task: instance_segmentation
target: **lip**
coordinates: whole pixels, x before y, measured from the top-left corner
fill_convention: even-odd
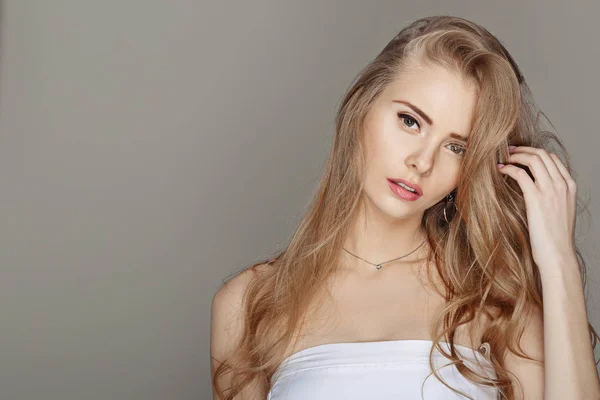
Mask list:
[[[416,184],[412,184],[411,182],[401,179],[388,179],[389,181],[394,182],[400,182],[416,190],[417,194],[420,196],[424,195],[423,194],[421,188]]]
[[[398,197],[403,200],[410,201],[414,201],[418,200],[421,196],[420,194],[411,192],[403,188],[392,181],[388,179],[388,184],[393,193]]]

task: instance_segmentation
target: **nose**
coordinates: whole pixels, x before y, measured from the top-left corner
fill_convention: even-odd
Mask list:
[[[420,175],[428,175],[432,169],[434,164],[435,154],[434,147],[426,147],[426,146],[421,148],[409,156],[406,160],[406,164],[410,169],[414,168],[418,171]]]

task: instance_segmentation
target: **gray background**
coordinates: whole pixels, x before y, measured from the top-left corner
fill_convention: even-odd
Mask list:
[[[591,196],[590,211],[594,220],[600,218],[598,168],[598,107],[600,54],[595,26],[600,9],[599,2],[553,1],[368,1],[328,0],[228,2],[133,0],[10,0],[1,3],[0,132],[0,398],[4,399],[210,399],[209,333],[211,298],[223,279],[286,244],[316,184],[329,149],[336,105],[353,78],[403,26],[422,16],[448,13],[477,21],[499,37],[518,61],[542,109],[547,113],[572,154],[580,193]],[[589,311],[593,325],[600,330],[598,280],[597,232],[586,215],[579,241],[589,266]]]

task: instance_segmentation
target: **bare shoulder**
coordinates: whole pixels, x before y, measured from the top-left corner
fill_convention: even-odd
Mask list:
[[[270,266],[266,264],[260,264],[254,267],[244,270],[221,286],[213,296],[211,308],[211,331],[210,340],[211,374],[212,376],[220,364],[228,358],[228,365],[235,364],[235,357],[232,357],[239,343],[243,329],[244,294],[249,284],[263,271]],[[245,398],[258,398],[261,389],[248,389],[243,392]],[[224,388],[228,387],[231,378],[225,375],[218,380]]]
[[[252,280],[258,277],[258,274],[268,268],[269,264],[261,264],[244,270],[234,277],[225,283],[218,289],[213,297],[211,308],[211,354],[217,358],[227,356],[228,351],[237,341],[242,333],[243,321],[243,303],[245,291]]]

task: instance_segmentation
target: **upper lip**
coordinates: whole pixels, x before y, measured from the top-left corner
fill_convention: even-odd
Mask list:
[[[388,179],[393,182],[400,182],[410,187],[416,191],[421,197],[423,193],[421,189],[419,186],[419,185],[411,183],[412,182],[401,179],[390,179],[392,178]]]

